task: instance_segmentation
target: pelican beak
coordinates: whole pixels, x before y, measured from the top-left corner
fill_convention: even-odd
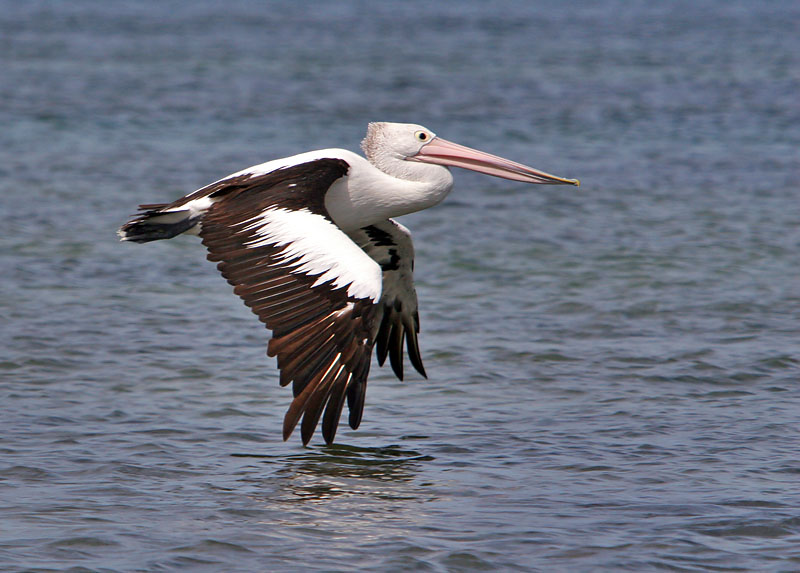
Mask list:
[[[512,161],[435,137],[428,143],[423,146],[417,154],[407,158],[410,160],[446,166],[458,167],[502,178],[536,184],[566,184],[580,186],[579,180],[558,177]]]

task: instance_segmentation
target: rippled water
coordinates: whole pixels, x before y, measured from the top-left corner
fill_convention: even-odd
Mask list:
[[[0,325],[0,569],[5,570],[157,570],[228,571],[295,570],[790,571],[800,569],[800,352],[800,215],[797,184],[800,174],[800,9],[796,2],[442,2],[299,4],[242,2],[0,2]],[[451,139],[584,181],[581,189],[537,188],[457,171],[457,190],[442,206],[403,219],[415,231],[423,355],[430,379],[401,382],[374,366],[361,430],[340,429],[335,447],[280,440],[280,423],[291,393],[278,387],[274,361],[264,356],[267,335],[190,238],[142,246],[117,243],[114,232],[138,203],[168,200],[248,165],[312,148],[357,145],[369,120],[415,121]]]

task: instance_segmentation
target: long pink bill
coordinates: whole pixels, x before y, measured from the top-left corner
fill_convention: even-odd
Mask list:
[[[436,137],[423,146],[417,154],[409,159],[422,162],[463,168],[493,176],[535,184],[566,184],[580,186],[579,180],[563,178],[505,159]]]

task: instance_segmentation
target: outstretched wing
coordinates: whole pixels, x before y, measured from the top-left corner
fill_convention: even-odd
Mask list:
[[[364,228],[350,234],[351,238],[374,260],[380,265],[383,277],[383,294],[379,304],[378,314],[380,321],[376,339],[376,352],[379,364],[383,365],[388,354],[392,368],[399,379],[403,381],[403,353],[404,339],[411,363],[423,377],[427,377],[421,358],[418,343],[418,334],[420,330],[417,297],[413,282],[414,250],[409,229],[390,219]]]
[[[246,186],[216,191],[212,197],[216,199],[203,218],[200,234],[212,260],[245,303],[274,334],[268,345],[269,356],[277,356],[281,385],[292,383],[294,399],[284,419],[283,434],[286,440],[302,416],[301,435],[304,444],[308,443],[324,410],[322,431],[326,443],[333,442],[346,394],[350,408],[350,425],[355,429],[360,422],[374,334],[377,328],[377,305],[382,293],[381,269],[331,219],[324,205],[324,196],[333,183],[347,174],[349,165],[341,159],[318,159],[307,163],[279,169],[253,179]]]

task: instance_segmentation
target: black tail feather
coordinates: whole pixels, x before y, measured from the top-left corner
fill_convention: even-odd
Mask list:
[[[141,243],[172,238],[194,227],[198,222],[197,218],[190,217],[190,210],[163,212],[156,210],[149,210],[139,215],[121,227],[118,232],[121,240]],[[143,205],[142,208],[152,207],[149,205]]]

